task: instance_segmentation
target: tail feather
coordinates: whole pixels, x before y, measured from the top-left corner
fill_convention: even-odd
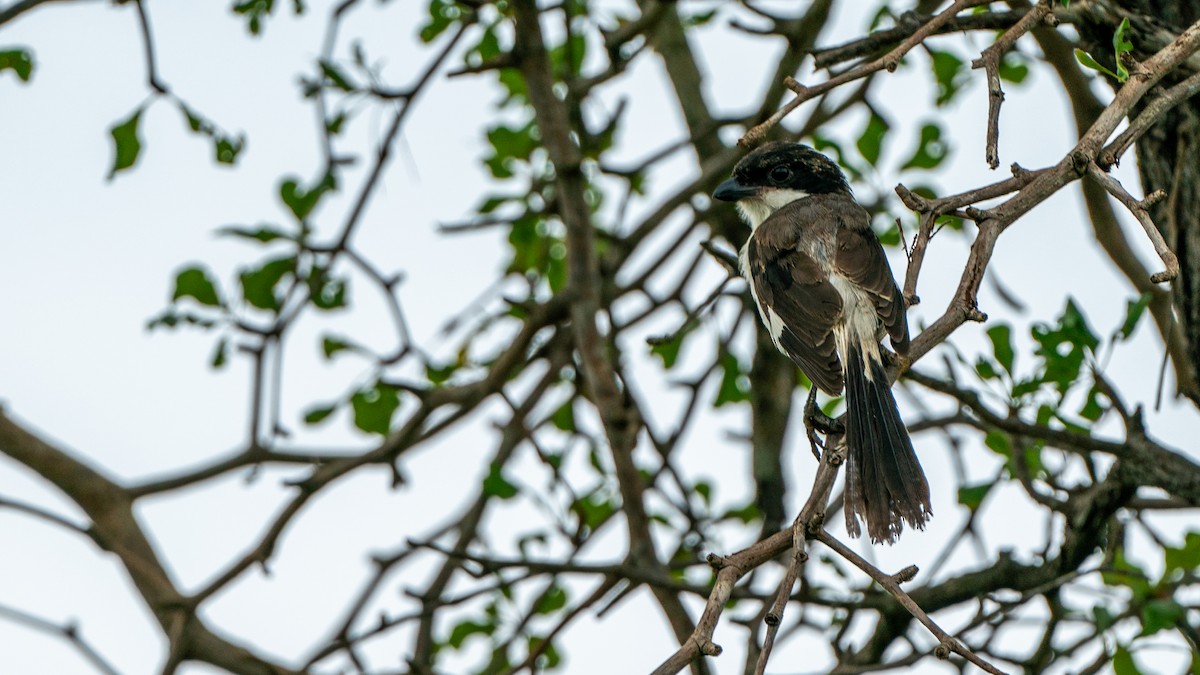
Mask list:
[[[877,358],[865,357],[858,348],[852,348],[846,356],[846,438],[847,442],[846,485],[846,526],[852,536],[860,535],[859,518],[864,518],[871,541],[893,543],[906,524],[920,530],[932,514],[929,499],[929,488],[898,410],[882,363]]]

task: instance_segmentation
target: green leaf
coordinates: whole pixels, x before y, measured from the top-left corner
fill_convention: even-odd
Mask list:
[[[323,270],[314,270],[307,280],[310,292],[310,300],[315,307],[322,310],[330,310],[342,308],[347,305],[347,283],[345,279],[330,276]]]
[[[1172,599],[1154,599],[1147,602],[1142,608],[1142,619],[1143,628],[1140,635],[1145,636],[1152,635],[1164,629],[1174,628],[1178,622],[1185,617],[1185,609]]]
[[[274,0],[245,0],[234,5],[233,8],[234,13],[244,16],[247,20],[247,26],[250,33],[256,36],[260,34],[262,27],[262,20],[272,13],[274,5]]]
[[[28,82],[32,76],[33,68],[33,60],[32,55],[27,49],[13,49],[9,50],[0,50],[0,72],[7,70],[12,70],[15,74],[17,78],[24,82]]]
[[[1142,675],[1133,659],[1132,654],[1123,646],[1118,646],[1113,656],[1112,663],[1115,675]]]
[[[448,645],[455,649],[461,648],[466,639],[472,635],[491,635],[495,629],[494,623],[488,624],[483,624],[470,620],[466,620],[454,626],[447,641]]]
[[[940,107],[951,101],[957,93],[965,80],[964,62],[951,52],[931,50],[932,65],[936,82],[938,86],[938,95],[934,103]]]
[[[562,658],[552,642],[543,648],[542,645],[546,642],[545,638],[531,635],[528,639],[528,649],[530,653],[541,650],[541,653],[535,661],[535,667],[534,672],[542,672],[555,669],[561,664]]]
[[[749,384],[748,377],[744,374],[738,359],[731,353],[723,350],[720,356],[720,364],[722,371],[722,378],[713,407],[720,407],[726,404],[742,402],[749,399]]]
[[[671,369],[676,364],[683,342],[690,330],[684,330],[678,331],[669,337],[665,336],[658,338],[648,339],[651,343],[651,353],[659,357],[662,361],[664,368]]]
[[[928,123],[922,127],[917,147],[910,158],[901,168],[902,170],[911,168],[930,169],[934,168],[941,164],[948,154],[947,146],[941,141],[942,131],[938,124]]]
[[[856,145],[862,157],[872,166],[876,166],[880,156],[883,142],[890,128],[887,120],[872,110],[866,126],[857,141]]]
[[[559,610],[566,606],[568,599],[566,592],[561,586],[555,584],[544,593],[535,606],[533,610],[535,614],[542,615],[550,614]]]
[[[1127,339],[1131,337],[1146,309],[1152,297],[1152,293],[1144,293],[1138,299],[1127,301],[1127,306],[1124,321],[1119,331],[1120,339]]]
[[[994,483],[990,482],[969,486],[964,485],[958,489],[958,502],[973,511],[979,508],[983,501],[994,485]]]
[[[305,414],[304,419],[305,424],[310,425],[316,425],[328,418],[336,409],[339,405],[335,404],[321,405],[310,408]]]
[[[993,346],[993,354],[996,360],[1010,376],[1013,375],[1015,356],[1011,341],[1011,327],[1006,324],[998,324],[988,329],[987,334]]]
[[[999,76],[1002,80],[1016,84],[1022,83],[1027,77],[1030,71],[1023,58],[1019,53],[1010,51],[1004,55],[1000,62],[998,72]]]
[[[1191,531],[1186,534],[1183,547],[1177,548],[1168,546],[1164,548],[1165,575],[1175,570],[1192,571],[1200,567],[1200,533]]]
[[[377,382],[373,387],[354,393],[351,398],[355,426],[363,431],[385,436],[390,432],[392,416],[399,406],[399,398],[397,390],[393,387]]]
[[[1088,68],[1108,75],[1116,79],[1120,79],[1117,74],[1107,68],[1099,63],[1089,54],[1082,49],[1076,48],[1073,53],[1079,63]]]
[[[452,0],[432,0],[429,4],[429,22],[419,30],[419,38],[426,43],[432,42],[440,35],[454,22],[462,17],[462,11]]]
[[[305,189],[294,179],[285,179],[280,186],[280,196],[285,205],[290,209],[298,221],[303,222],[311,213],[325,194],[336,189],[336,182],[332,174],[328,174],[311,189]]]
[[[322,351],[326,359],[332,359],[333,356],[342,351],[352,351],[357,349],[357,345],[352,342],[336,336],[327,335],[322,338]]]
[[[1101,577],[1104,584],[1110,586],[1123,586],[1129,588],[1132,593],[1135,602],[1141,602],[1151,593],[1151,586],[1143,570],[1130,562],[1125,557],[1123,551],[1118,551],[1115,555],[1112,563],[1108,569],[1104,569],[1101,573]]]
[[[138,127],[144,107],[139,107],[126,121],[117,124],[109,130],[114,144],[114,161],[108,177],[109,181],[119,172],[131,168],[136,162],[141,150],[141,142],[138,136]]]
[[[978,375],[984,380],[993,380],[999,378],[999,374],[995,369],[991,361],[981,356],[976,363],[975,369]]]
[[[296,260],[292,255],[268,260],[260,268],[241,271],[240,278],[243,290],[243,296],[248,303],[260,309],[276,311],[280,308],[280,299],[276,294],[275,289],[284,276],[294,272]]]
[[[1097,631],[1102,632],[1115,625],[1116,619],[1108,608],[1102,605],[1097,605],[1092,608],[1093,621]]]
[[[222,305],[218,292],[206,269],[198,265],[181,270],[176,276],[175,287],[172,297],[173,302],[186,297],[193,298],[202,305],[218,307]]]
[[[502,473],[502,466],[493,464],[488,474],[484,479],[482,484],[483,496],[494,497],[504,500],[511,499],[519,494],[519,488],[504,477]]]
[[[1114,58],[1117,69],[1116,77],[1120,82],[1124,82],[1128,79],[1129,74],[1123,62],[1123,55],[1132,52],[1133,46],[1126,35],[1130,25],[1128,17],[1125,17],[1115,32],[1112,41],[1114,49]]]
[[[576,430],[576,425],[574,412],[573,399],[569,399],[552,414],[551,419],[554,426],[560,430],[565,432],[572,433]]]
[[[213,138],[214,152],[215,160],[220,164],[232,165],[236,163],[239,155],[245,146],[245,139],[244,135],[234,138],[223,135],[217,135]]]
[[[319,67],[323,75],[333,86],[342,91],[349,93],[357,90],[358,86],[351,81],[336,65],[329,61],[321,60],[319,63]]]
[[[223,336],[217,343],[210,361],[212,369],[220,369],[227,363],[228,339]]]
[[[218,236],[231,236],[260,242],[261,243],[268,243],[280,239],[293,239],[293,236],[279,229],[266,225],[261,225],[256,228],[236,226],[231,225],[220,228],[216,232]]]

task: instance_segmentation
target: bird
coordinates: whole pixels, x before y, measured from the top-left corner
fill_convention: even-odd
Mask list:
[[[859,537],[861,516],[872,543],[894,543],[906,525],[921,530],[932,515],[928,483],[896,404],[884,365],[883,336],[888,336],[895,353],[906,356],[910,342],[905,305],[881,244],[871,228],[869,213],[856,201],[844,173],[829,157],[800,142],[776,141],[755,148],[737,163],[730,178],[721,183],[712,194],[715,199],[733,203],[752,231],[739,254],[739,265],[761,320],[776,347],[790,358],[817,388],[833,397],[845,393],[846,486],[845,517],[848,534]]]

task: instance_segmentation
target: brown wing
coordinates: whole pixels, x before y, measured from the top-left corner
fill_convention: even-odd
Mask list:
[[[842,310],[841,297],[813,258],[795,247],[797,236],[789,236],[788,231],[800,224],[781,219],[778,212],[757,228],[748,241],[746,255],[746,271],[753,288],[760,316],[771,333],[777,347],[792,359],[815,385],[831,395],[838,395],[843,389],[843,374],[832,329]]]
[[[907,352],[909,341],[908,329],[902,293],[897,286],[882,246],[870,228],[868,214],[850,199],[846,198],[848,209],[837,209],[843,218],[837,233],[837,247],[834,264],[838,272],[867,293],[873,301],[877,316],[890,337],[893,347],[897,353],[903,354]]]

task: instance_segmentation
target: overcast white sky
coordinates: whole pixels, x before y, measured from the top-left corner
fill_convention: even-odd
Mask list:
[[[132,480],[200,464],[245,442],[249,372],[241,357],[220,373],[206,367],[214,336],[193,331],[147,333],[144,322],[166,305],[174,272],[188,261],[204,261],[226,281],[259,252],[212,234],[219,225],[286,221],[276,188],[285,174],[311,179],[319,167],[313,111],[299,96],[298,78],[318,55],[329,3],[317,2],[299,19],[284,5],[257,39],[220,3],[147,3],[157,40],[160,75],[187,102],[227,130],[247,133],[248,145],[236,169],[214,165],[207,142],[187,132],[177,110],[165,101],[152,102],[142,121],[143,154],[137,167],[109,182],[110,127],[148,99],[135,11],[102,3],[51,3],[0,29],[0,47],[22,45],[36,52],[36,71],[30,85],[0,74],[0,393],[6,410],[120,480]],[[412,481],[394,493],[384,473],[365,472],[335,485],[288,530],[268,577],[255,570],[215,599],[204,614],[214,626],[281,658],[298,658],[326,634],[369,570],[367,552],[386,550],[454,514],[475,484],[491,442],[484,414],[471,429],[417,453],[404,467]],[[483,77],[439,82],[417,106],[357,240],[381,268],[405,270],[401,297],[418,341],[436,351],[443,321],[481,293],[503,263],[505,240],[499,232],[450,237],[436,233],[436,223],[463,219],[490,188],[479,163],[496,89]],[[78,620],[84,636],[124,674],[156,673],[164,658],[163,639],[117,565],[81,538],[0,509],[0,603],[55,621]],[[1027,320],[1053,320],[1071,293],[1100,335],[1119,325],[1130,290],[1113,272],[1090,237],[1077,190],[1068,188],[1003,235],[992,266],[1029,307]],[[280,471],[267,471],[250,485],[240,473],[142,504],[139,513],[183,590],[195,589],[253,542],[285,498]],[[303,324],[291,340],[284,398],[285,421],[297,427],[304,407],[340,394],[367,370],[351,358],[329,365],[318,357],[318,334],[331,329],[385,349],[391,342],[381,303],[359,284],[354,312]],[[587,617],[566,635],[567,673],[646,672],[673,650],[672,639],[647,597],[640,594],[600,620]],[[1035,168],[1058,161],[1075,137],[1065,103],[1046,74],[1037,72],[1024,87],[1010,89],[1003,113],[1001,161]],[[778,46],[766,48],[719,21],[693,34],[708,76],[708,97],[721,111],[740,111],[773,71]],[[1147,425],[1158,438],[1179,448],[1193,448],[1200,424],[1193,408],[1168,401],[1161,412],[1152,410],[1161,348],[1148,324],[1108,362],[1107,372],[1131,404],[1148,403]],[[629,79],[605,90],[606,106],[627,93],[631,107],[618,158],[638,159],[682,134],[680,117],[654,57],[644,57]],[[890,192],[919,123],[933,115],[925,57],[918,54],[899,73],[879,79],[872,97],[894,124],[881,173],[855,190]],[[408,83],[429,56],[413,40],[426,2],[367,3],[342,34],[360,36],[392,84]],[[747,453],[728,434],[746,429],[744,415],[725,413],[705,418],[686,447],[691,472],[717,477],[720,501],[742,504],[750,494]],[[921,453],[934,493],[935,518],[925,533],[907,533],[897,546],[872,552],[885,569],[928,562],[962,522],[946,451],[936,447]],[[986,95],[979,72],[951,115],[957,122],[950,166],[934,178],[948,192],[976,186],[994,178],[982,161]],[[0,618],[0,672],[19,674],[91,672],[64,642]],[[935,239],[910,323],[915,327],[941,313],[955,285],[968,241],[951,234]],[[1004,489],[984,521],[991,546],[1023,548],[1046,527],[1017,489]],[[69,503],[20,466],[0,459],[0,492],[78,518]],[[808,644],[794,639],[773,660],[780,672],[820,672]],[[742,672],[742,630],[725,624],[716,638],[729,650],[712,664],[721,673]],[[368,445],[341,417],[301,438],[310,443]],[[315,220],[328,233],[339,223],[353,187],[325,204]],[[381,132],[381,116],[362,114],[351,133],[362,149]],[[953,339],[966,354],[983,349],[985,326],[967,325]],[[788,460],[794,487],[810,481],[814,465],[803,448]],[[687,180],[692,168],[684,161],[652,187],[655,196]],[[594,546],[595,559],[619,559],[624,543],[612,536]],[[838,17],[838,35],[861,31],[866,20],[845,8]],[[978,451],[969,472],[978,481],[995,471],[995,459]],[[989,283],[980,306],[995,318],[1007,312]],[[1182,538],[1183,518],[1163,518],[1160,529],[1173,541]],[[1140,656],[1173,668],[1183,656],[1166,650]],[[427,565],[390,584],[395,589],[422,584]],[[1125,224],[1153,270],[1153,253],[1132,221]],[[861,121],[824,133],[852,140]],[[755,534],[731,532],[725,544],[737,549]],[[494,540],[521,527],[495,519]],[[395,649],[376,653],[382,665],[400,665]],[[669,400],[656,384],[647,384],[647,400]],[[1118,175],[1134,187],[1132,161]],[[943,625],[951,629],[965,617],[950,612]],[[962,555],[953,570],[980,564]],[[1027,331],[1018,327],[1019,345],[1028,348]]]

